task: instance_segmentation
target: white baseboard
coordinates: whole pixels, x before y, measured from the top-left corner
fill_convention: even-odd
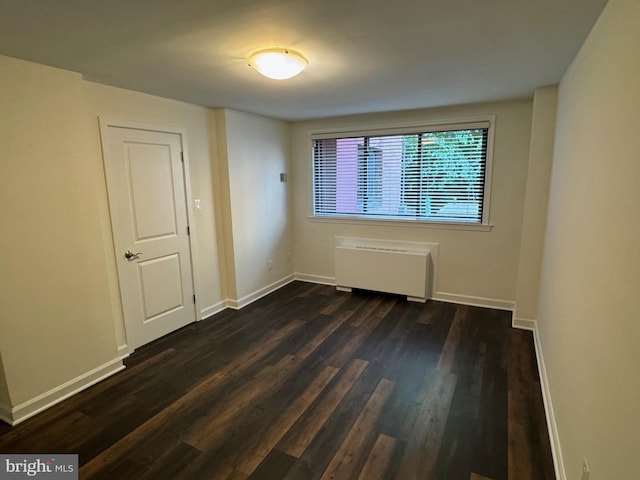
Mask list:
[[[281,288],[295,280],[294,274],[290,274],[283,278],[254,292],[239,299],[227,299],[226,302],[228,307],[233,309],[238,310]]]
[[[122,345],[118,346],[118,354],[119,358],[123,360],[124,359],[128,357],[132,352],[127,343]]]
[[[198,320],[203,320],[216,314],[224,310],[229,307],[228,302],[230,301],[226,299],[220,301],[215,304],[202,309],[200,313],[200,319]]]
[[[514,316],[512,320],[512,326],[515,328],[532,331],[533,335],[536,358],[542,393],[548,431],[551,445],[555,474],[557,480],[567,480],[562,454],[559,435],[552,403],[548,378],[542,350],[540,338],[536,320],[518,318]]]
[[[567,480],[563,459],[559,434],[555,417],[551,396],[549,383],[545,364],[538,330],[537,326],[537,322],[535,322],[533,333],[537,361],[544,405],[546,414],[547,424],[551,442],[551,446],[556,476],[557,480]]]
[[[12,425],[16,425],[50,407],[87,388],[116,373],[124,369],[121,358],[116,358],[96,368],[42,394],[17,406],[10,409],[8,419],[3,419]]]
[[[334,286],[336,285],[335,281],[335,277],[331,277],[315,275],[311,274],[299,273],[295,273],[295,280],[303,281],[309,283],[313,283]]]
[[[512,321],[512,327],[514,328],[531,331],[536,331],[536,321],[531,319],[520,318],[513,316]]]
[[[432,297],[433,300],[441,301],[466,305],[490,308],[502,310],[513,311],[515,306],[513,301],[472,296],[443,292],[436,292]]]
[[[431,297],[434,300],[467,305],[491,308],[510,311],[514,310],[515,306],[514,302],[505,300],[494,299],[482,297],[478,297],[442,292],[438,292]],[[295,275],[295,280],[311,283],[315,283],[333,286],[336,286],[335,278],[331,277],[308,274],[298,272]]]

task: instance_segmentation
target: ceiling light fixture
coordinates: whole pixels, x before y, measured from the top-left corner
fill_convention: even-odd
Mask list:
[[[279,48],[272,48],[258,51],[252,54],[249,58],[249,65],[266,77],[277,80],[289,79],[299,74],[308,64],[307,59],[297,52],[289,49]]]

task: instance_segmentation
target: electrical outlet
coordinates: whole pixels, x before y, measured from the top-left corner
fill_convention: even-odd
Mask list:
[[[581,480],[589,480],[590,478],[590,471],[587,460],[585,457],[583,460],[582,471],[582,475]]]
[[[273,268],[273,260],[271,259],[269,259],[267,264],[268,270],[272,270]]]

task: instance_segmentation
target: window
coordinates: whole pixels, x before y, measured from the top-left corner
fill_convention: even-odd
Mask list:
[[[376,131],[365,134],[313,134],[314,216],[371,218],[453,223],[482,224],[487,221],[489,163],[488,152],[490,125],[489,121],[464,124],[447,125],[408,129]]]

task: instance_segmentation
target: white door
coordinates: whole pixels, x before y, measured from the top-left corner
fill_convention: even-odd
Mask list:
[[[109,126],[103,128],[103,150],[118,274],[129,348],[136,348],[195,320],[192,272],[188,231],[184,175],[181,143],[183,138],[178,134]]]

